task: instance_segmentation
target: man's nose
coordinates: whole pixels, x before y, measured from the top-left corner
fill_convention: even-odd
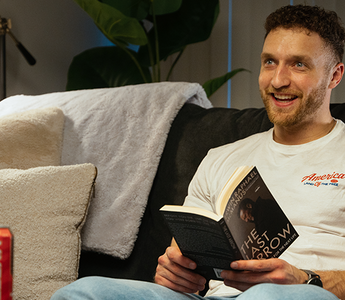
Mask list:
[[[282,66],[278,66],[275,71],[272,78],[271,83],[274,88],[277,89],[289,86],[291,82],[290,79],[290,72],[288,68],[288,67],[281,65]]]

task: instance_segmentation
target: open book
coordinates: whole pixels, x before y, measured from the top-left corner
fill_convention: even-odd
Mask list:
[[[165,205],[160,209],[176,242],[184,256],[188,257],[197,263],[197,272],[208,279],[221,279],[220,274],[223,269],[230,269],[231,261],[242,259],[259,259],[276,258],[280,256],[298,236],[296,231],[270,192],[259,173],[256,167],[243,166],[236,169],[223,188],[217,200],[216,207],[216,213],[200,208],[171,205]]]

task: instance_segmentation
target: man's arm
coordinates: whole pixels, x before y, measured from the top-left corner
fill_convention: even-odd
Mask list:
[[[243,291],[258,283],[296,284],[303,284],[307,280],[308,276],[305,272],[280,259],[269,259],[265,260],[242,260],[231,263],[231,268],[238,271],[223,271],[222,276],[225,284],[236,288]],[[320,275],[324,288],[340,298],[345,299],[345,271],[316,271],[315,272]]]
[[[334,294],[339,298],[341,299],[345,299],[345,271],[314,271],[318,274],[319,274],[323,283],[323,287]]]
[[[195,293],[204,289],[206,283],[206,279],[200,275],[192,271],[196,268],[195,262],[183,256],[176,243],[173,238],[171,246],[167,248],[165,253],[159,257],[156,271],[155,280],[156,283],[180,292]]]

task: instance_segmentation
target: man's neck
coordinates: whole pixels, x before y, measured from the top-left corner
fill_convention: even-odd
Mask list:
[[[331,116],[328,121],[320,123],[310,123],[301,125],[297,127],[289,128],[274,125],[273,139],[278,143],[288,145],[298,145],[307,143],[321,138],[331,132],[337,123]]]

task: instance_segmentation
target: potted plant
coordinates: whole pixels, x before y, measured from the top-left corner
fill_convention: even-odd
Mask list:
[[[219,13],[219,0],[74,0],[94,21],[98,27],[115,46],[93,48],[85,51],[74,58],[69,68],[67,90],[108,87],[114,87],[132,84],[167,81],[174,67],[178,61],[187,45],[208,39]],[[206,82],[203,86],[208,96],[215,92],[218,88],[234,75],[244,69],[237,69],[218,78]],[[162,79],[161,70],[161,62],[174,53],[176,57],[166,78]]]

